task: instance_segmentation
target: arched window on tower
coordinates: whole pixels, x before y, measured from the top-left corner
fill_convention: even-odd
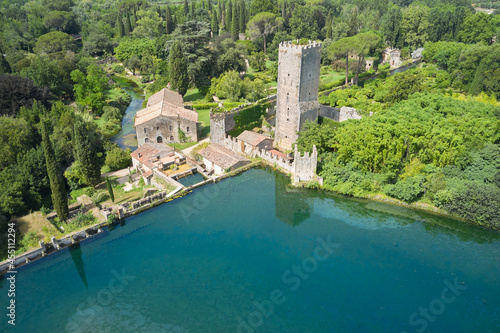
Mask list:
[[[170,136],[170,141],[174,141],[174,137],[172,136]]]
[[[149,139],[147,138],[145,138],[145,143],[149,142]]]
[[[163,143],[163,138],[160,136],[158,136],[157,139],[157,143]]]

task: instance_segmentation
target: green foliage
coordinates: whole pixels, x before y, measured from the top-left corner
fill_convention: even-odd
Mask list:
[[[111,171],[123,169],[127,167],[131,164],[131,155],[130,157],[131,150],[128,148],[124,150],[118,147],[114,147],[114,148],[108,151],[106,155],[105,164],[109,167]]]
[[[106,182],[108,193],[113,203],[114,203],[115,200],[114,195],[114,194],[111,182],[110,183],[109,177],[106,177]]]
[[[73,50],[74,48],[73,38],[66,33],[58,31],[54,31],[40,36],[35,44],[34,51],[38,54],[44,53],[50,55],[58,54],[64,52],[68,50]]]
[[[80,173],[82,177],[81,179],[83,183],[90,185],[96,185],[100,180],[100,171],[101,167],[97,149],[98,146],[95,142],[96,138],[92,136],[92,131],[86,123],[80,120],[75,123],[74,128],[74,143],[75,159]]]
[[[41,124],[42,140],[42,144],[46,161],[47,173],[50,180],[50,185],[52,196],[52,200],[55,210],[60,221],[64,221],[68,219],[69,214],[67,197],[63,177],[59,167],[57,164],[53,147],[49,138],[48,125],[46,121],[42,121]]]
[[[172,90],[178,89],[179,92],[183,97],[187,91],[189,80],[187,74],[187,66],[181,47],[181,43],[175,41],[170,52],[169,65],[169,76]]]
[[[150,52],[150,54],[155,54],[155,48],[154,41],[150,39],[146,38],[140,39],[130,39],[126,38],[121,40],[119,45],[115,49],[115,54],[117,58],[121,61],[126,61],[134,55],[140,57],[147,52]]]
[[[248,34],[255,40],[262,37],[263,39],[263,46],[264,54],[268,53],[267,52],[267,43],[266,39],[268,35],[272,34],[278,30],[283,24],[283,19],[274,14],[270,12],[261,12],[256,15],[248,22],[247,27]]]
[[[81,105],[86,105],[94,112],[98,115],[102,115],[102,110],[106,101],[106,93],[109,88],[108,82],[104,70],[94,64],[88,67],[87,76],[79,70],[75,70],[71,72],[71,79],[76,82],[74,87],[74,91],[77,103]]]
[[[85,213],[85,214],[80,212],[72,219],[70,225],[68,226],[64,226],[66,232],[67,231],[68,232],[72,230],[76,230],[80,228],[85,226],[89,226],[97,223],[98,221],[97,220],[92,213],[92,212]]]
[[[395,185],[389,184],[384,187],[384,193],[388,195],[407,202],[411,202],[416,200],[423,192],[422,184],[424,180],[424,176],[421,175],[409,177],[404,180],[398,181]]]
[[[263,52],[259,52],[257,53],[253,53],[249,61],[250,65],[254,70],[258,71],[262,71],[266,70],[266,61],[265,56]]]

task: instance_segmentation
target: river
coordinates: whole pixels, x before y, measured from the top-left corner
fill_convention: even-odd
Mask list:
[[[124,149],[129,148],[133,150],[137,149],[137,139],[134,126],[134,119],[136,112],[142,109],[142,104],[144,100],[144,91],[134,82],[117,76],[113,76],[114,81],[131,96],[132,100],[125,112],[122,122],[122,127],[120,131],[110,139],[111,141],[117,144],[120,148]]]
[[[23,332],[282,332],[312,333],[401,332],[499,332],[500,322],[500,265],[500,234],[445,217],[371,201],[350,199],[315,190],[289,189],[287,177],[268,168],[257,168],[213,184],[208,184],[185,196],[126,219],[122,225],[110,228],[70,249],[66,248],[18,269],[16,277],[16,331]],[[0,300],[4,313],[0,331],[8,332],[6,312],[8,282],[0,277]]]

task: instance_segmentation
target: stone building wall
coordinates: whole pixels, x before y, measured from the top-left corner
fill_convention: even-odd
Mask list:
[[[302,156],[298,151],[297,145],[295,145],[295,149],[293,167],[293,172],[294,182],[297,183],[301,181],[310,181],[314,179],[316,171],[317,163],[317,150],[315,145],[313,145],[313,150],[310,155],[309,152],[305,152]]]
[[[297,138],[297,132],[301,130],[306,121],[317,121],[318,113],[319,109],[318,96],[321,44],[314,42],[307,45],[294,45],[290,42],[285,42],[280,44],[279,48],[278,71],[278,81],[276,115],[276,123],[275,140],[277,145],[285,149],[291,150]]]
[[[179,133],[179,128],[185,133],[189,141],[198,141],[197,132],[197,123],[180,117],[173,117],[159,116],[136,126],[136,130],[138,146],[140,146],[147,142],[158,143],[173,143],[180,142]]]
[[[357,112],[355,108],[349,107],[344,107],[338,108],[330,107],[325,105],[320,106],[319,116],[327,118],[340,122],[350,119],[360,119],[362,118]]]

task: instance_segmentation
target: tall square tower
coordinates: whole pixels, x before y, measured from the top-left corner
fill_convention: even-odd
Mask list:
[[[279,49],[278,68],[278,78],[276,116],[275,143],[280,147],[286,150],[292,150],[298,136],[296,133],[302,129],[306,121],[317,122],[320,105],[318,101],[321,43],[311,42],[306,45],[297,45],[290,42],[280,43]]]

